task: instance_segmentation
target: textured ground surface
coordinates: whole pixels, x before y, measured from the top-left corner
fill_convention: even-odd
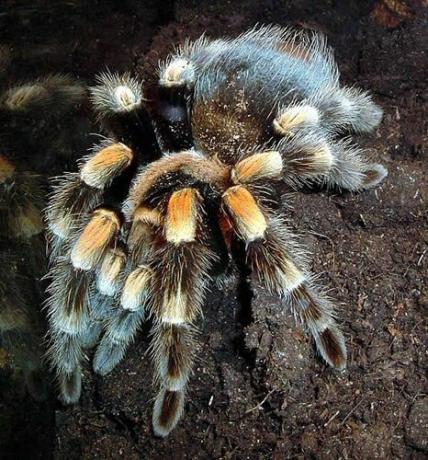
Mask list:
[[[340,303],[339,317],[348,342],[349,367],[342,375],[326,367],[316,355],[313,345],[278,301],[256,286],[249,304],[247,295],[236,296],[233,290],[221,292],[213,287],[202,328],[200,359],[190,386],[185,418],[166,441],[152,437],[150,422],[153,393],[150,364],[146,355],[147,331],[143,330],[123,361],[106,379],[95,377],[87,367],[80,405],[64,409],[54,399],[40,406],[30,401],[21,388],[4,390],[2,406],[7,409],[1,421],[3,455],[18,458],[204,458],[356,458],[427,458],[428,446],[428,425],[426,312],[428,303],[427,153],[427,103],[426,82],[427,58],[422,51],[427,42],[427,14],[422,1],[278,1],[247,1],[181,2],[170,12],[166,5],[160,15],[155,2],[121,2],[120,9],[109,2],[95,2],[91,8],[84,8],[77,2],[58,2],[58,6],[46,6],[51,2],[34,2],[27,9],[10,2],[10,10],[0,8],[1,41],[12,44],[23,53],[23,74],[32,77],[48,71],[67,71],[89,82],[100,69],[144,71],[188,35],[194,39],[206,30],[210,36],[235,35],[258,22],[295,25],[324,32],[333,46],[345,81],[373,90],[375,100],[385,109],[385,119],[376,133],[360,142],[373,149],[373,156],[389,168],[389,178],[381,188],[357,196],[318,193],[297,194],[291,215],[313,252],[313,267]],[[8,388],[6,376],[2,375],[1,388]]]

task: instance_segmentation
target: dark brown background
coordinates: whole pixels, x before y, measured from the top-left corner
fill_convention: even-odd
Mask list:
[[[291,215],[297,227],[305,232],[307,243],[314,253],[313,268],[330,287],[340,306],[339,315],[348,343],[349,365],[345,374],[339,374],[324,365],[315,354],[314,346],[277,300],[256,287],[250,306],[233,292],[212,291],[206,306],[197,367],[190,385],[185,417],[169,438],[160,441],[152,436],[150,420],[154,393],[150,363],[146,355],[147,330],[142,331],[121,364],[106,378],[95,377],[87,366],[81,403],[65,409],[53,398],[40,405],[2,380],[3,395],[0,419],[0,457],[27,458],[252,458],[356,458],[427,458],[428,441],[427,428],[428,419],[426,333],[428,239],[426,202],[427,198],[427,96],[425,83],[427,74],[427,4],[424,0],[330,1],[325,0],[263,1],[190,1],[174,2],[126,0],[122,2],[44,1],[24,2],[4,1],[0,7],[0,42],[11,44],[21,60],[16,75],[30,79],[51,71],[68,72],[90,84],[96,73],[108,67],[116,71],[150,72],[151,65],[187,37],[196,38],[204,32],[213,37],[236,35],[257,23],[291,25],[324,32],[333,46],[345,83],[370,89],[386,114],[378,132],[361,140],[389,170],[389,178],[381,188],[358,195],[318,194],[298,194]],[[97,127],[75,123],[83,144],[93,142],[88,132],[96,132]],[[74,163],[74,157],[60,160],[43,171],[48,176]],[[73,153],[79,158],[85,151]]]

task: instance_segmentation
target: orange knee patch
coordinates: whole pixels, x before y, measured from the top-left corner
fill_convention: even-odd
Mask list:
[[[251,193],[244,186],[235,186],[228,189],[223,195],[223,201],[233,221],[235,230],[245,241],[252,241],[257,239],[263,237],[267,227],[266,219]]]
[[[73,248],[71,254],[71,259],[74,267],[84,270],[89,270],[95,267],[98,263],[109,245],[116,235],[120,227],[119,219],[114,212],[106,209],[99,209],[94,212],[93,216],[83,231]]]
[[[112,179],[118,175],[131,163],[133,156],[133,151],[121,143],[116,143],[102,149],[89,159],[83,166],[80,173],[81,179],[88,185],[97,188],[104,188]]]
[[[260,179],[274,178],[278,178],[282,172],[283,162],[280,153],[276,151],[267,151],[252,155],[249,157],[239,162],[232,171],[232,180],[236,183],[248,183],[256,181]]]
[[[197,227],[199,202],[201,198],[197,190],[190,188],[186,188],[173,193],[171,196],[168,204],[167,213],[165,224],[165,236],[168,241],[177,244],[185,242],[190,242],[195,240]]]

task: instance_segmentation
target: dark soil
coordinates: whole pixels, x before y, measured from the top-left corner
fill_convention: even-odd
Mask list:
[[[387,166],[390,176],[380,189],[359,194],[297,193],[292,217],[313,253],[313,272],[318,273],[340,305],[338,315],[348,343],[349,365],[342,375],[327,367],[319,358],[312,343],[280,302],[255,285],[253,293],[213,288],[206,305],[196,369],[190,384],[185,416],[167,440],[156,439],[150,430],[153,392],[151,366],[147,354],[147,330],[142,330],[121,364],[106,379],[95,376],[87,365],[82,398],[78,406],[65,408],[53,399],[39,406],[17,389],[2,392],[11,415],[1,423],[9,436],[0,457],[69,459],[118,458],[267,458],[420,459],[428,457],[428,425],[426,312],[428,305],[427,127],[428,105],[426,82],[428,60],[424,48],[428,42],[427,11],[423,0],[395,1],[269,0],[179,2],[172,8],[166,1],[129,1],[119,2],[5,2],[0,8],[0,43],[9,43],[23,56],[18,74],[29,79],[50,71],[68,72],[91,83],[95,74],[106,67],[119,71],[150,72],[154,63],[187,37],[195,38],[206,31],[209,36],[233,36],[260,22],[293,25],[324,32],[333,46],[345,83],[371,90],[386,114],[378,132],[360,142],[373,150],[373,158]]]

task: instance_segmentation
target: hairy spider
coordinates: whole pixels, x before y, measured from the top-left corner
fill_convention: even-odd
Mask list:
[[[329,365],[342,370],[347,363],[344,339],[335,320],[332,302],[316,285],[309,270],[304,251],[289,228],[286,215],[281,214],[276,190],[281,182],[293,189],[315,183],[356,191],[376,186],[387,174],[382,165],[367,163],[361,152],[346,139],[338,139],[338,134],[348,130],[364,132],[372,130],[381,122],[382,113],[367,93],[339,85],[337,68],[331,52],[320,37],[272,27],[253,29],[233,40],[209,40],[202,38],[181,48],[160,67],[152,125],[139,82],[133,78],[102,74],[92,92],[93,103],[113,139],[101,142],[81,163],[78,172],[66,174],[54,189],[48,211],[52,256],[49,310],[52,342],[50,352],[60,383],[62,399],[69,404],[80,398],[82,349],[98,343],[92,367],[104,376],[120,361],[143,319],[149,314],[153,322],[151,349],[159,391],[154,404],[153,425],[156,435],[166,436],[175,426],[183,411],[185,391],[194,360],[196,320],[200,316],[211,275],[227,269],[238,245],[245,254],[246,263],[267,289],[279,296],[311,332],[321,355]],[[159,149],[157,139],[162,146],[170,146],[178,153],[164,153]]]
[[[74,108],[84,97],[85,89],[71,78],[65,75],[50,75],[28,82],[17,84],[14,72],[19,65],[11,48],[0,44],[0,133],[1,141],[0,164],[0,265],[2,269],[0,284],[0,347],[7,352],[8,363],[22,371],[30,394],[38,400],[46,396],[43,365],[43,345],[44,327],[39,308],[43,294],[39,281],[46,271],[46,254],[43,236],[43,213],[46,182],[38,171],[46,165],[49,151],[55,151],[55,157],[58,157],[59,144],[56,130],[60,127],[66,133],[67,118],[76,116]]]

